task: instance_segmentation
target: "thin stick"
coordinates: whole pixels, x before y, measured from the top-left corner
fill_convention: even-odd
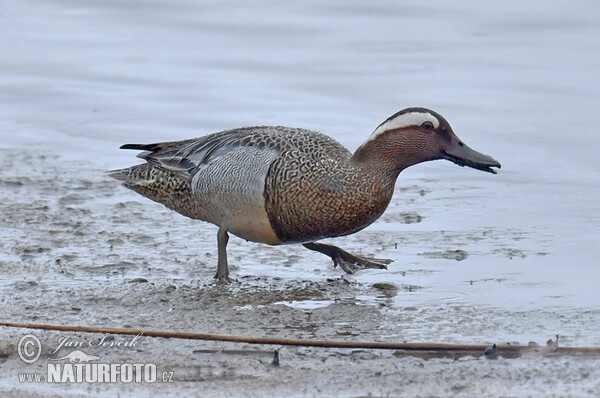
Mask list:
[[[116,328],[67,325],[41,324],[9,322],[0,322],[0,326],[46,330],[95,333],[130,335],[142,335],[152,337],[233,342],[240,343],[275,345],[300,346],[340,348],[384,349],[414,351],[455,351],[483,352],[489,345],[463,344],[429,343],[370,342],[358,341],[312,340],[285,338],[275,338],[228,335],[173,331],[168,331],[141,329]],[[558,347],[560,353],[600,354],[600,347]],[[498,345],[498,352],[513,353],[532,348],[528,346],[514,345]]]

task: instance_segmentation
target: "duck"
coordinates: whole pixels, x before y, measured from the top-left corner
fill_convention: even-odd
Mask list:
[[[230,234],[246,240],[270,245],[301,244],[306,248],[329,256],[344,272],[352,274],[364,268],[386,269],[392,260],[366,257],[352,254],[336,246],[316,242],[325,238],[340,237],[358,232],[374,222],[384,213],[392,198],[397,178],[404,169],[423,162],[444,159],[460,165],[495,174],[502,165],[492,157],[473,150],[458,138],[447,121],[437,112],[421,107],[412,107],[401,110],[383,121],[354,153],[327,135],[306,129],[277,126],[240,127],[186,140],[145,144],[125,144],[119,148],[143,151],[137,155],[146,162],[127,168],[109,171],[109,175],[126,187],[187,217],[211,223],[217,226],[217,269],[215,277],[218,282],[230,282],[227,249]]]

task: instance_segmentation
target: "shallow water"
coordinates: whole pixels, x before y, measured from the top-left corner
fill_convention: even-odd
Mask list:
[[[163,297],[148,286],[191,288],[197,296],[210,289],[216,261],[216,228],[181,217],[121,187],[102,173],[136,163],[133,152],[117,150],[122,143],[182,139],[243,125],[285,125],[322,131],[354,150],[380,122],[401,108],[422,105],[440,112],[469,146],[495,157],[504,165],[496,176],[441,161],[415,166],[401,173],[391,205],[379,221],[356,235],[332,240],[348,250],[395,260],[386,271],[366,270],[338,281],[342,271],[332,268],[329,259],[296,246],[272,247],[231,239],[229,247],[234,276],[251,289],[279,294],[256,304],[240,290],[229,304],[253,312],[284,305],[300,317],[315,311],[328,311],[329,317],[346,316],[332,304],[364,306],[382,314],[377,327],[367,321],[368,313],[352,313],[363,338],[459,342],[544,341],[558,332],[566,345],[599,345],[600,262],[600,165],[598,155],[600,114],[600,4],[586,1],[529,3],[510,1],[492,5],[458,1],[441,6],[437,2],[364,4],[360,2],[303,2],[298,4],[153,0],[142,5],[115,1],[6,1],[0,5],[0,176],[0,288],[7,303],[1,315],[12,320],[31,320],[31,305],[51,303],[34,311],[37,321],[105,324],[163,324],[143,302]],[[268,329],[259,316],[232,316],[226,330],[259,334]],[[213,326],[188,321],[191,312],[210,309],[201,304],[180,316],[172,313],[163,327],[202,330]],[[587,381],[575,387],[567,380],[546,381],[555,391],[582,393],[599,383]],[[464,392],[527,394],[527,389],[482,390],[471,379]],[[72,317],[56,310],[88,297]],[[337,337],[323,322],[314,332],[325,339]],[[333,391],[333,383],[314,384],[304,392]],[[348,393],[365,394],[378,391],[350,383]],[[109,300],[105,290],[123,292],[120,301]],[[424,384],[421,391],[446,392],[442,387]],[[126,307],[151,315],[131,318]],[[260,382],[247,393],[261,394]],[[278,332],[305,335],[306,329]],[[206,391],[224,391],[214,382]],[[126,291],[140,289],[129,302]],[[290,283],[306,290],[300,297]],[[367,359],[355,366],[371,366]],[[173,353],[181,347],[170,343]]]

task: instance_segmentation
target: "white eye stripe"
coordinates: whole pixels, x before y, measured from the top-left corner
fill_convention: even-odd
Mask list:
[[[396,116],[396,117],[381,124],[372,134],[369,138],[370,140],[387,131],[392,130],[399,129],[411,126],[418,126],[427,121],[431,122],[436,130],[439,126],[440,122],[437,117],[427,112],[409,112]]]

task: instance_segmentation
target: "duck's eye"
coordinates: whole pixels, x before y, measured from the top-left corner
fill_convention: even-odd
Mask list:
[[[433,124],[429,121],[426,121],[422,123],[422,127],[427,130],[433,130],[434,128]]]

